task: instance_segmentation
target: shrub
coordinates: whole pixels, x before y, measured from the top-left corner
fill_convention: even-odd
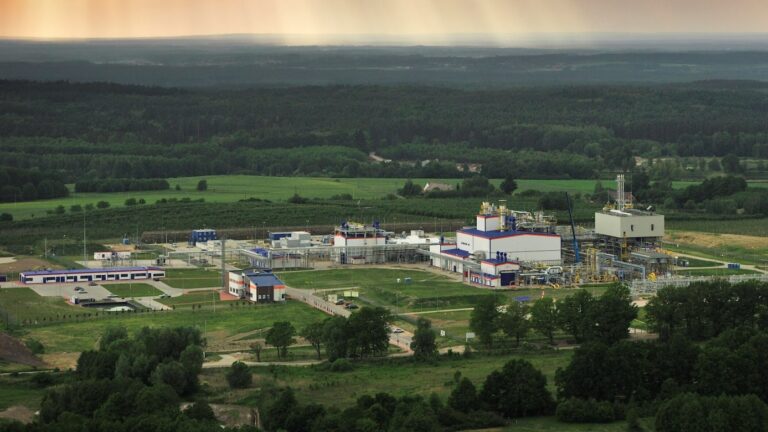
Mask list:
[[[614,408],[612,403],[605,401],[598,401],[591,399],[570,398],[559,403],[556,410],[556,416],[559,421],[570,423],[606,423],[615,421]]]
[[[339,358],[334,361],[330,364],[330,370],[333,372],[347,372],[353,370],[354,368],[352,364],[349,360],[343,358]]]
[[[100,209],[105,209],[110,207],[110,203],[105,201],[99,201],[98,203],[97,201],[96,207]]]
[[[249,368],[244,362],[237,362],[233,363],[230,369],[226,374],[226,378],[231,388],[246,388],[250,386],[252,382],[252,376]]]
[[[30,338],[24,342],[26,346],[32,353],[36,355],[43,354],[45,350],[43,344],[39,341],[35,339]]]

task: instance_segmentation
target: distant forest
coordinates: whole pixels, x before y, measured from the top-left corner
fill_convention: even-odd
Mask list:
[[[469,175],[470,164],[480,164],[486,177],[547,178],[594,178],[605,172],[633,168],[635,155],[650,158],[699,157],[768,158],[768,84],[743,81],[716,81],[648,86],[596,86],[512,88],[488,90],[406,86],[339,86],[243,89],[181,89],[96,83],[0,81],[0,167],[15,167],[30,174],[22,184],[8,183],[22,190],[27,182],[36,186],[47,178],[69,183],[100,179],[160,178],[217,174],[407,177],[463,177]],[[371,152],[392,162],[370,159]]]

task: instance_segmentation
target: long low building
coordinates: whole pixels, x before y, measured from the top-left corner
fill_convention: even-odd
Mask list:
[[[20,273],[20,281],[25,284],[68,283],[122,281],[139,280],[161,278],[165,277],[165,270],[159,267],[111,267],[113,268],[95,269],[46,270],[32,271],[28,271]]]

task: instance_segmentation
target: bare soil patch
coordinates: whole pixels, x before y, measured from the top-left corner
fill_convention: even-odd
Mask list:
[[[768,237],[752,236],[732,234],[718,234],[687,231],[674,231],[668,235],[666,240],[676,243],[682,243],[709,248],[715,248],[726,245],[732,246],[737,245],[746,248],[768,248]]]
[[[22,258],[16,260],[13,262],[4,263],[0,264],[0,273],[16,273],[31,270],[40,270],[50,268],[55,268],[59,269],[64,267],[59,266],[38,258]]]
[[[45,362],[52,368],[58,368],[62,370],[75,369],[77,365],[77,361],[80,355],[81,354],[77,352],[71,353],[62,352],[64,353],[59,353],[43,354],[42,357]]]
[[[44,362],[33,354],[21,341],[5,333],[0,332],[0,359],[13,363],[28,365],[28,366],[43,367],[47,365]]]
[[[0,412],[0,419],[16,420],[25,424],[30,423],[34,420],[35,414],[32,410],[27,407],[20,405],[15,405],[17,406],[12,406]]]

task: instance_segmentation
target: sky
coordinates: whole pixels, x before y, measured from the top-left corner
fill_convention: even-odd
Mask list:
[[[47,39],[168,37],[193,35],[256,34],[274,35],[283,43],[363,43],[372,38],[390,38],[412,43],[451,43],[462,40],[469,35],[479,35],[502,46],[530,37],[555,39],[577,34],[585,38],[606,33],[760,33],[768,30],[768,0],[357,0],[0,0],[0,37]]]

